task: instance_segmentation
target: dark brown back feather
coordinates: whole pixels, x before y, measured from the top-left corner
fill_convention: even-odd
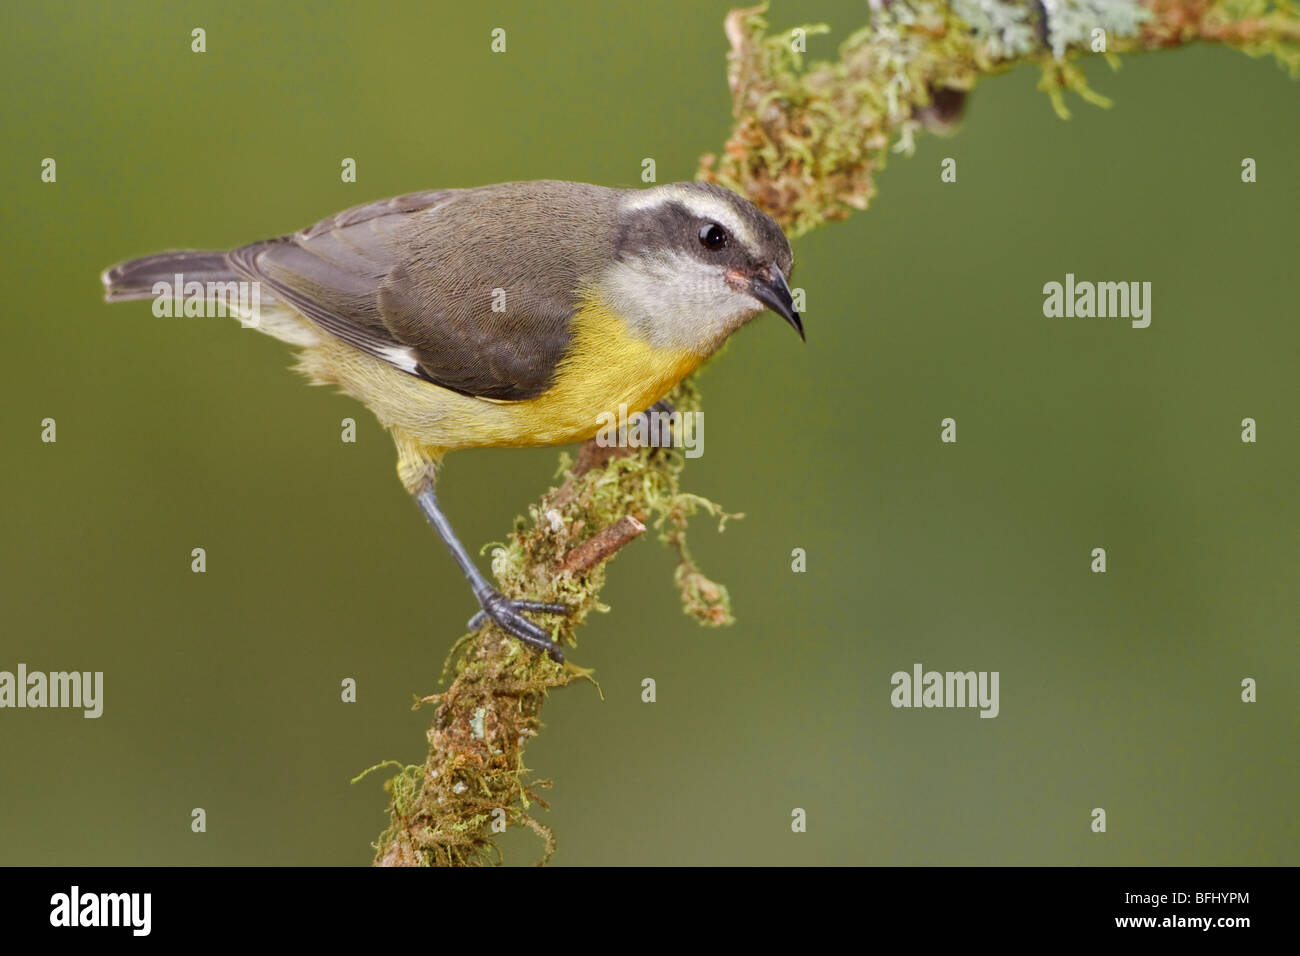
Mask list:
[[[543,181],[411,194],[351,208],[293,235],[232,250],[227,259],[239,274],[261,282],[325,331],[399,368],[409,356],[405,371],[462,394],[502,400],[525,400],[546,391],[572,339],[571,324],[581,290],[610,234],[609,218],[618,196],[615,190],[575,183]],[[504,311],[493,311],[495,289],[504,290]]]

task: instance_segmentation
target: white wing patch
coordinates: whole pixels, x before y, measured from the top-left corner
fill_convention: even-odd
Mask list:
[[[417,374],[417,361],[414,351],[408,347],[390,346],[380,346],[375,349],[381,359],[410,374]]]

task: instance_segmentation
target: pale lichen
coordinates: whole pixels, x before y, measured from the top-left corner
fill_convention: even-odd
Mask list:
[[[1293,0],[954,0],[872,0],[866,24],[843,39],[835,62],[806,62],[792,47],[790,29],[769,34],[765,6],[732,11],[726,23],[730,46],[728,78],[733,100],[734,128],[722,154],[703,156],[698,177],[721,183],[751,199],[795,235],[866,208],[876,191],[875,174],[883,167],[888,149],[910,154],[921,129],[949,129],[961,114],[966,96],[979,79],[1028,63],[1041,70],[1040,86],[1059,115],[1068,119],[1067,93],[1104,107],[1110,102],[1090,87],[1082,61],[1100,55],[1114,67],[1117,53],[1141,52],[1196,42],[1219,43],[1255,56],[1270,55],[1294,74],[1300,73],[1300,11]],[[824,31],[820,25],[806,28],[807,35]]]
[[[1004,59],[1025,56],[1034,50],[1040,41],[1037,24],[1038,10],[1031,4],[1004,2],[1000,0],[953,0],[952,6],[957,15],[969,24],[976,38],[985,43],[990,55],[996,59]]]

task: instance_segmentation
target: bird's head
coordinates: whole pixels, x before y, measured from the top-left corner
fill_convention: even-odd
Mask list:
[[[777,223],[747,200],[721,186],[683,181],[622,194],[614,212],[612,260],[599,279],[600,291],[612,308],[639,334],[656,347],[682,349],[706,355],[716,350],[731,333],[766,308],[783,317],[803,337],[803,328],[787,283],[794,262],[789,243]]]

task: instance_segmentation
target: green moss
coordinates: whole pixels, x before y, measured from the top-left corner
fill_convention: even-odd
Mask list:
[[[769,35],[765,7],[731,13],[727,29],[733,45],[729,66],[735,126],[722,154],[704,156],[698,176],[740,192],[775,217],[793,237],[867,207],[876,192],[875,179],[890,149],[910,155],[918,134],[925,129],[947,130],[960,116],[964,95],[981,79],[1026,63],[1037,64],[1042,74],[1039,85],[1060,117],[1067,119],[1069,94],[1104,108],[1110,102],[1089,86],[1082,62],[1100,54],[1116,67],[1116,53],[1152,50],[1198,41],[1222,43],[1255,56],[1271,55],[1294,74],[1300,76],[1300,11],[1295,0],[1185,0],[951,0],[896,0],[868,12],[868,23],[841,42],[837,61],[808,63],[791,46],[788,28]],[[1106,53],[1093,52],[1094,30],[1105,31]],[[810,36],[825,28],[805,27]]]
[[[526,743],[541,730],[540,711],[550,691],[592,674],[570,661],[562,665],[528,650],[493,625],[458,640],[447,663],[453,679],[445,692],[419,699],[415,706],[436,705],[426,764],[400,767],[400,772],[388,781],[390,824],[376,843],[376,862],[424,865],[484,865],[501,861],[492,840],[494,823],[529,828],[543,841],[543,863],[554,853],[554,834],[532,815],[536,806],[546,807],[538,792],[550,783],[533,779],[523,760]],[[673,449],[598,449],[589,443],[579,461],[562,454],[558,483],[516,521],[512,536],[492,547],[491,567],[503,592],[517,598],[568,603],[574,613],[550,619],[555,640],[576,648],[578,631],[589,614],[602,609],[598,599],[606,574],[603,562],[579,574],[557,570],[569,551],[630,513],[654,528],[679,556],[675,574],[685,611],[705,625],[720,625],[732,621],[727,590],[704,575],[688,551],[686,531],[690,518],[701,511],[717,519],[720,530],[733,517],[716,504],[679,488],[685,458]],[[668,399],[681,412],[698,410],[699,396],[693,384],[683,383]]]

